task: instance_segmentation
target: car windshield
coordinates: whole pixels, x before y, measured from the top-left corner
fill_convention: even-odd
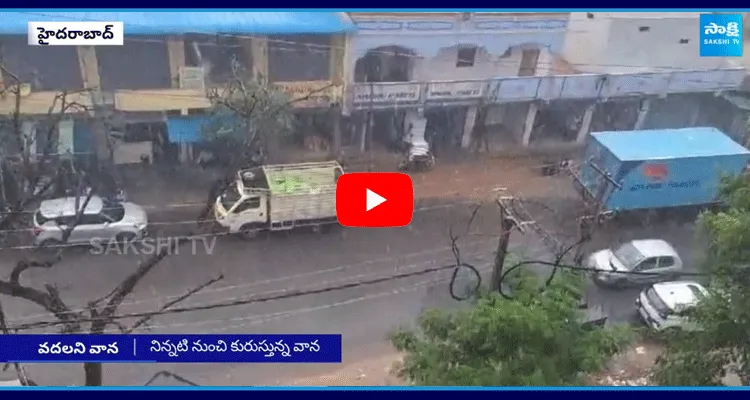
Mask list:
[[[651,304],[657,311],[662,317],[668,315],[671,310],[656,292],[653,287],[646,292],[646,296]]]
[[[627,243],[618,248],[614,253],[615,258],[617,258],[622,264],[631,269],[639,263],[645,256],[631,243]]]
[[[694,285],[688,285],[689,290],[690,289],[694,296],[696,301],[702,300],[705,296],[705,294],[698,286]]]
[[[221,204],[226,210],[230,210],[241,198],[241,196],[237,189],[236,185],[230,185],[224,192],[221,196]]]
[[[125,214],[125,210],[122,204],[116,203],[107,203],[103,209],[102,208],[101,214],[112,221],[112,222],[116,222],[122,220]]]
[[[44,225],[49,219],[44,216],[41,212],[37,211],[35,214],[35,220],[38,225]]]

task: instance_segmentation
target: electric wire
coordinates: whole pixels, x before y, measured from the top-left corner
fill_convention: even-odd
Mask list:
[[[409,258],[453,249],[455,242],[452,242],[451,246],[431,249],[406,254],[398,256],[386,257],[362,263],[339,266],[327,269],[281,277],[262,281],[251,282],[244,284],[227,286],[216,288],[208,288],[201,291],[196,295],[201,296],[207,294],[233,290],[240,288],[247,288],[287,280],[313,276],[326,273],[337,272],[354,268],[365,267],[372,264],[389,262],[395,260]],[[134,305],[162,299],[166,302],[180,296],[174,295],[172,296],[161,296],[131,301],[122,302],[122,307]],[[444,208],[449,208],[458,205],[476,204],[476,201],[471,200],[431,207],[422,207],[414,211],[427,211]],[[30,315],[14,319],[18,320],[27,320],[42,317],[47,317],[48,313],[40,313],[42,314]],[[510,171],[541,167],[542,165],[536,166],[525,166],[511,169]],[[481,240],[465,242],[472,245],[484,242]],[[82,312],[87,310],[85,308],[70,310],[73,312]],[[465,179],[459,178],[451,180],[462,181]],[[333,283],[329,281],[324,283]]]
[[[316,289],[306,290],[297,290],[286,293],[269,296],[261,296],[244,299],[214,302],[205,304],[190,306],[183,306],[157,312],[138,312],[116,315],[112,317],[111,321],[118,321],[123,319],[165,315],[180,314],[197,311],[213,310],[252,304],[264,303],[338,291],[394,281],[411,277],[424,275],[441,271],[456,270],[456,264],[451,264],[418,270],[413,272],[407,272],[376,278]],[[557,268],[590,273],[603,272],[626,275],[649,276],[663,276],[658,273],[634,271],[604,271],[589,267],[570,265],[542,260],[526,260],[515,264],[502,275],[501,280],[506,279],[510,273],[521,267],[532,264],[545,265]],[[39,321],[11,326],[11,330],[18,331],[64,325],[69,321]],[[703,273],[682,272],[680,276],[707,276]],[[468,264],[463,265],[467,265],[481,277],[481,268]],[[86,318],[75,320],[80,323],[94,322],[96,319]]]
[[[255,287],[292,280],[311,277],[324,274],[334,273],[363,268],[377,264],[386,263],[427,255],[433,255],[450,250],[449,246],[444,247],[427,249],[422,251],[398,256],[385,257],[360,263],[341,265],[329,268],[263,280],[234,285],[211,288],[207,288],[196,293],[194,297],[206,296],[206,295]],[[180,295],[171,295],[167,296],[157,296],[122,302],[120,308],[153,302],[167,302],[180,297]],[[338,279],[321,281],[317,281],[304,287],[325,285],[378,274],[381,272],[373,272],[356,275],[349,275]],[[402,265],[397,263],[397,270],[410,270],[428,264],[434,264],[433,260]],[[37,314],[14,317],[14,321],[25,321],[38,318],[49,317],[48,313]],[[286,288],[261,292],[256,295],[260,296],[287,292],[292,289]],[[489,243],[489,239],[482,239],[468,242],[468,244],[475,245]],[[223,301],[245,299],[247,295],[224,298]],[[75,313],[86,312],[87,308],[82,307],[75,309],[69,311]],[[479,256],[482,253],[474,253]]]
[[[149,317],[155,315],[162,315],[181,314],[189,312],[211,310],[276,301],[339,291],[347,289],[369,286],[382,283],[449,270],[455,268],[455,265],[451,265],[428,268],[417,271],[394,274],[388,276],[370,279],[317,289],[305,290],[296,290],[281,294],[269,296],[218,302],[193,306],[181,306],[157,312],[136,312],[117,315],[112,317],[110,321],[118,321],[123,319]],[[9,328],[17,331],[69,324],[69,321],[41,321],[18,325]],[[96,319],[89,318],[75,319],[75,322],[82,323],[94,322]]]

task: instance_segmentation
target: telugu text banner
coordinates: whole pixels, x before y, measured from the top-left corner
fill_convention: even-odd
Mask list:
[[[340,363],[342,359],[342,335],[325,334],[317,335],[202,335],[195,334],[171,335],[0,335],[0,362],[48,363],[70,362],[135,363],[144,362],[191,363],[222,363],[226,362],[265,363]]]
[[[53,46],[122,46],[124,43],[124,26],[123,22],[99,22],[87,21],[85,22],[78,21],[74,22],[28,22],[28,45]]]

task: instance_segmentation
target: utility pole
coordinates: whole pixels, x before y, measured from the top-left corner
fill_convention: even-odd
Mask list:
[[[574,262],[580,265],[583,261],[584,251],[583,244],[592,238],[596,226],[600,224],[600,218],[604,215],[603,212],[605,204],[605,198],[611,186],[618,190],[622,189],[621,184],[614,180],[610,174],[592,161],[586,162],[600,177],[600,182],[597,192],[593,197],[590,202],[586,202],[587,215],[580,217],[578,223],[579,235],[581,243],[576,250],[574,257]],[[577,179],[584,186],[581,179],[574,174],[574,179]]]
[[[511,211],[501,198],[496,201],[500,209],[501,225],[501,232],[496,251],[490,284],[490,290],[496,292],[500,290],[504,271],[504,265],[508,250],[511,234],[514,228],[518,228],[522,232],[524,232],[521,224],[511,215]]]

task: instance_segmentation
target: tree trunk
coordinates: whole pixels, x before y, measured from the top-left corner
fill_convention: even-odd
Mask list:
[[[103,371],[101,363],[84,363],[85,379],[85,386],[103,386]]]

